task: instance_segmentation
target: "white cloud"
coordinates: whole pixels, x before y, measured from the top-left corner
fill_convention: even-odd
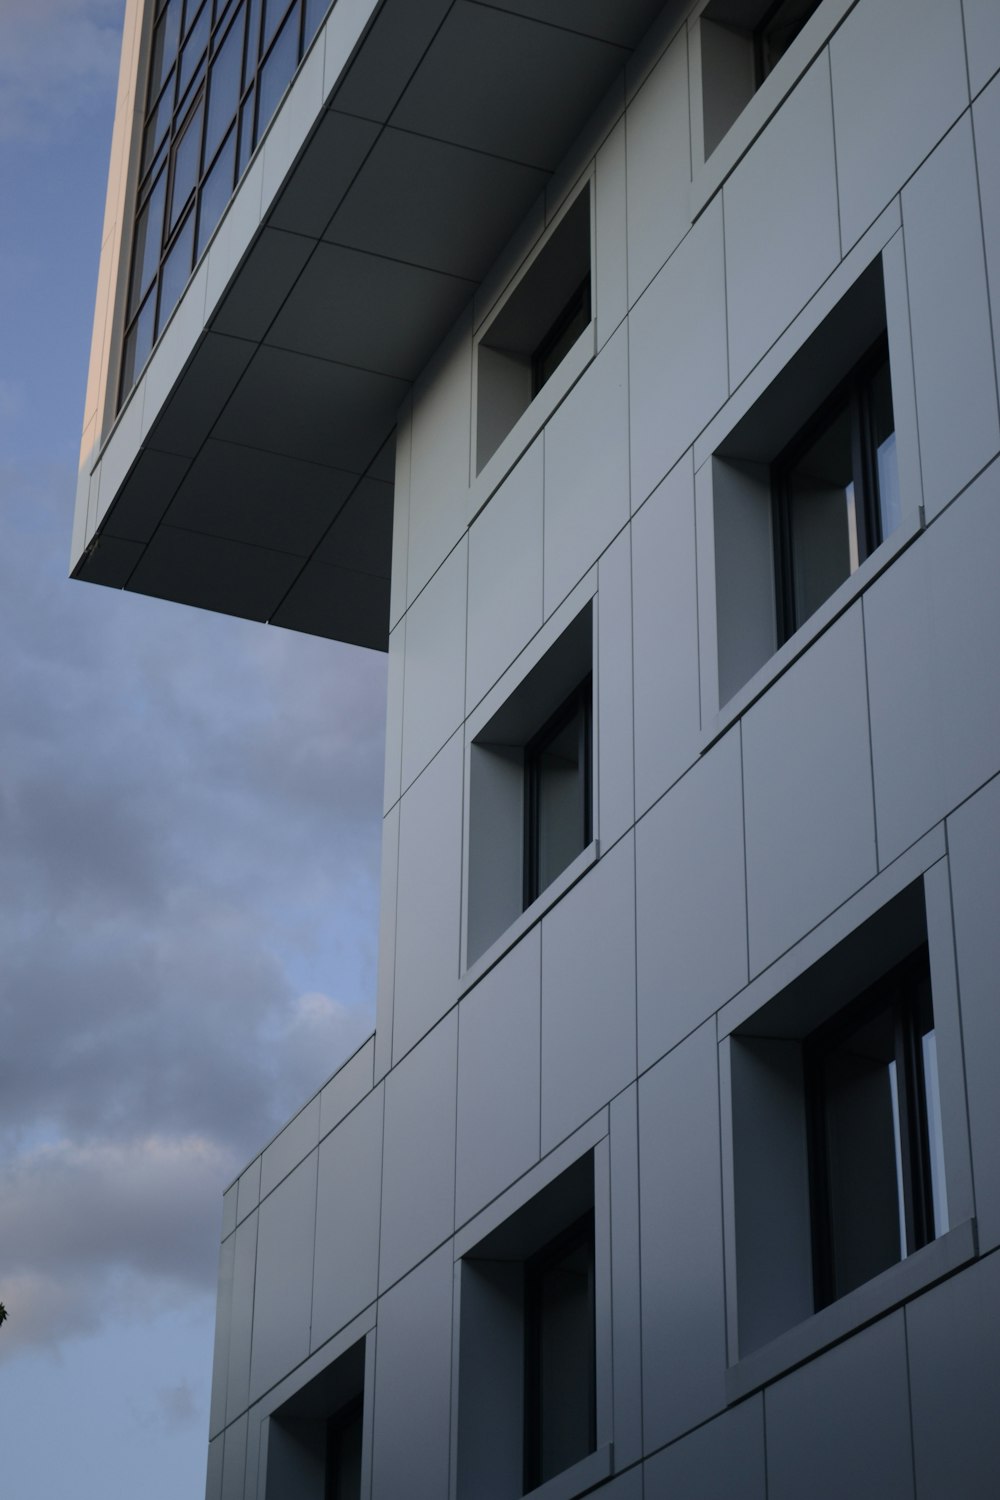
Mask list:
[[[63,135],[77,115],[103,103],[115,91],[124,11],[124,0],[4,0],[0,10],[0,141],[46,140]]]

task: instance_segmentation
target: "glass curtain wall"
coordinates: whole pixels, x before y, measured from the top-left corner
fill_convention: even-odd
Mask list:
[[[153,0],[156,9],[146,90],[139,183],[131,259],[126,324],[118,393],[118,407],[128,396],[156,340],[163,329],[299,63],[333,0]]]

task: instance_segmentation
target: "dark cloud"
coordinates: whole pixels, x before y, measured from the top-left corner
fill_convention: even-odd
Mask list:
[[[12,1310],[0,1355],[98,1327],[122,1307],[213,1285],[221,1191],[242,1165],[372,1029],[386,665],[383,656],[65,580],[72,475],[66,467],[27,471],[0,465],[0,642],[0,1078],[0,1295]]]

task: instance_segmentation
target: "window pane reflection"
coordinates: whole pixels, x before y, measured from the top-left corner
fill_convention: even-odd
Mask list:
[[[852,456],[850,410],[845,404],[788,474],[796,622],[803,622],[858,566],[857,520]]]
[[[218,224],[232,194],[236,154],[236,130],[234,126],[201,190],[199,212],[198,240],[196,258],[200,255]]]
[[[256,140],[260,139],[272,117],[298,62],[298,15],[296,10],[286,20],[260,73]]]
[[[192,210],[164,262],[161,275],[160,304],[157,331],[161,333],[184,289],[193,264],[194,231],[195,217]]]

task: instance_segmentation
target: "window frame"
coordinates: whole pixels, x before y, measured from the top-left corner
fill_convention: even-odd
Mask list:
[[[797,617],[795,598],[795,576],[791,479],[795,467],[846,406],[851,428],[852,481],[854,489],[859,568],[883,542],[873,407],[873,385],[883,368],[890,374],[888,333],[880,335],[843,380],[827,396],[771,463],[777,646],[782,647],[812,616]],[[841,583],[854,575],[855,568]]]

